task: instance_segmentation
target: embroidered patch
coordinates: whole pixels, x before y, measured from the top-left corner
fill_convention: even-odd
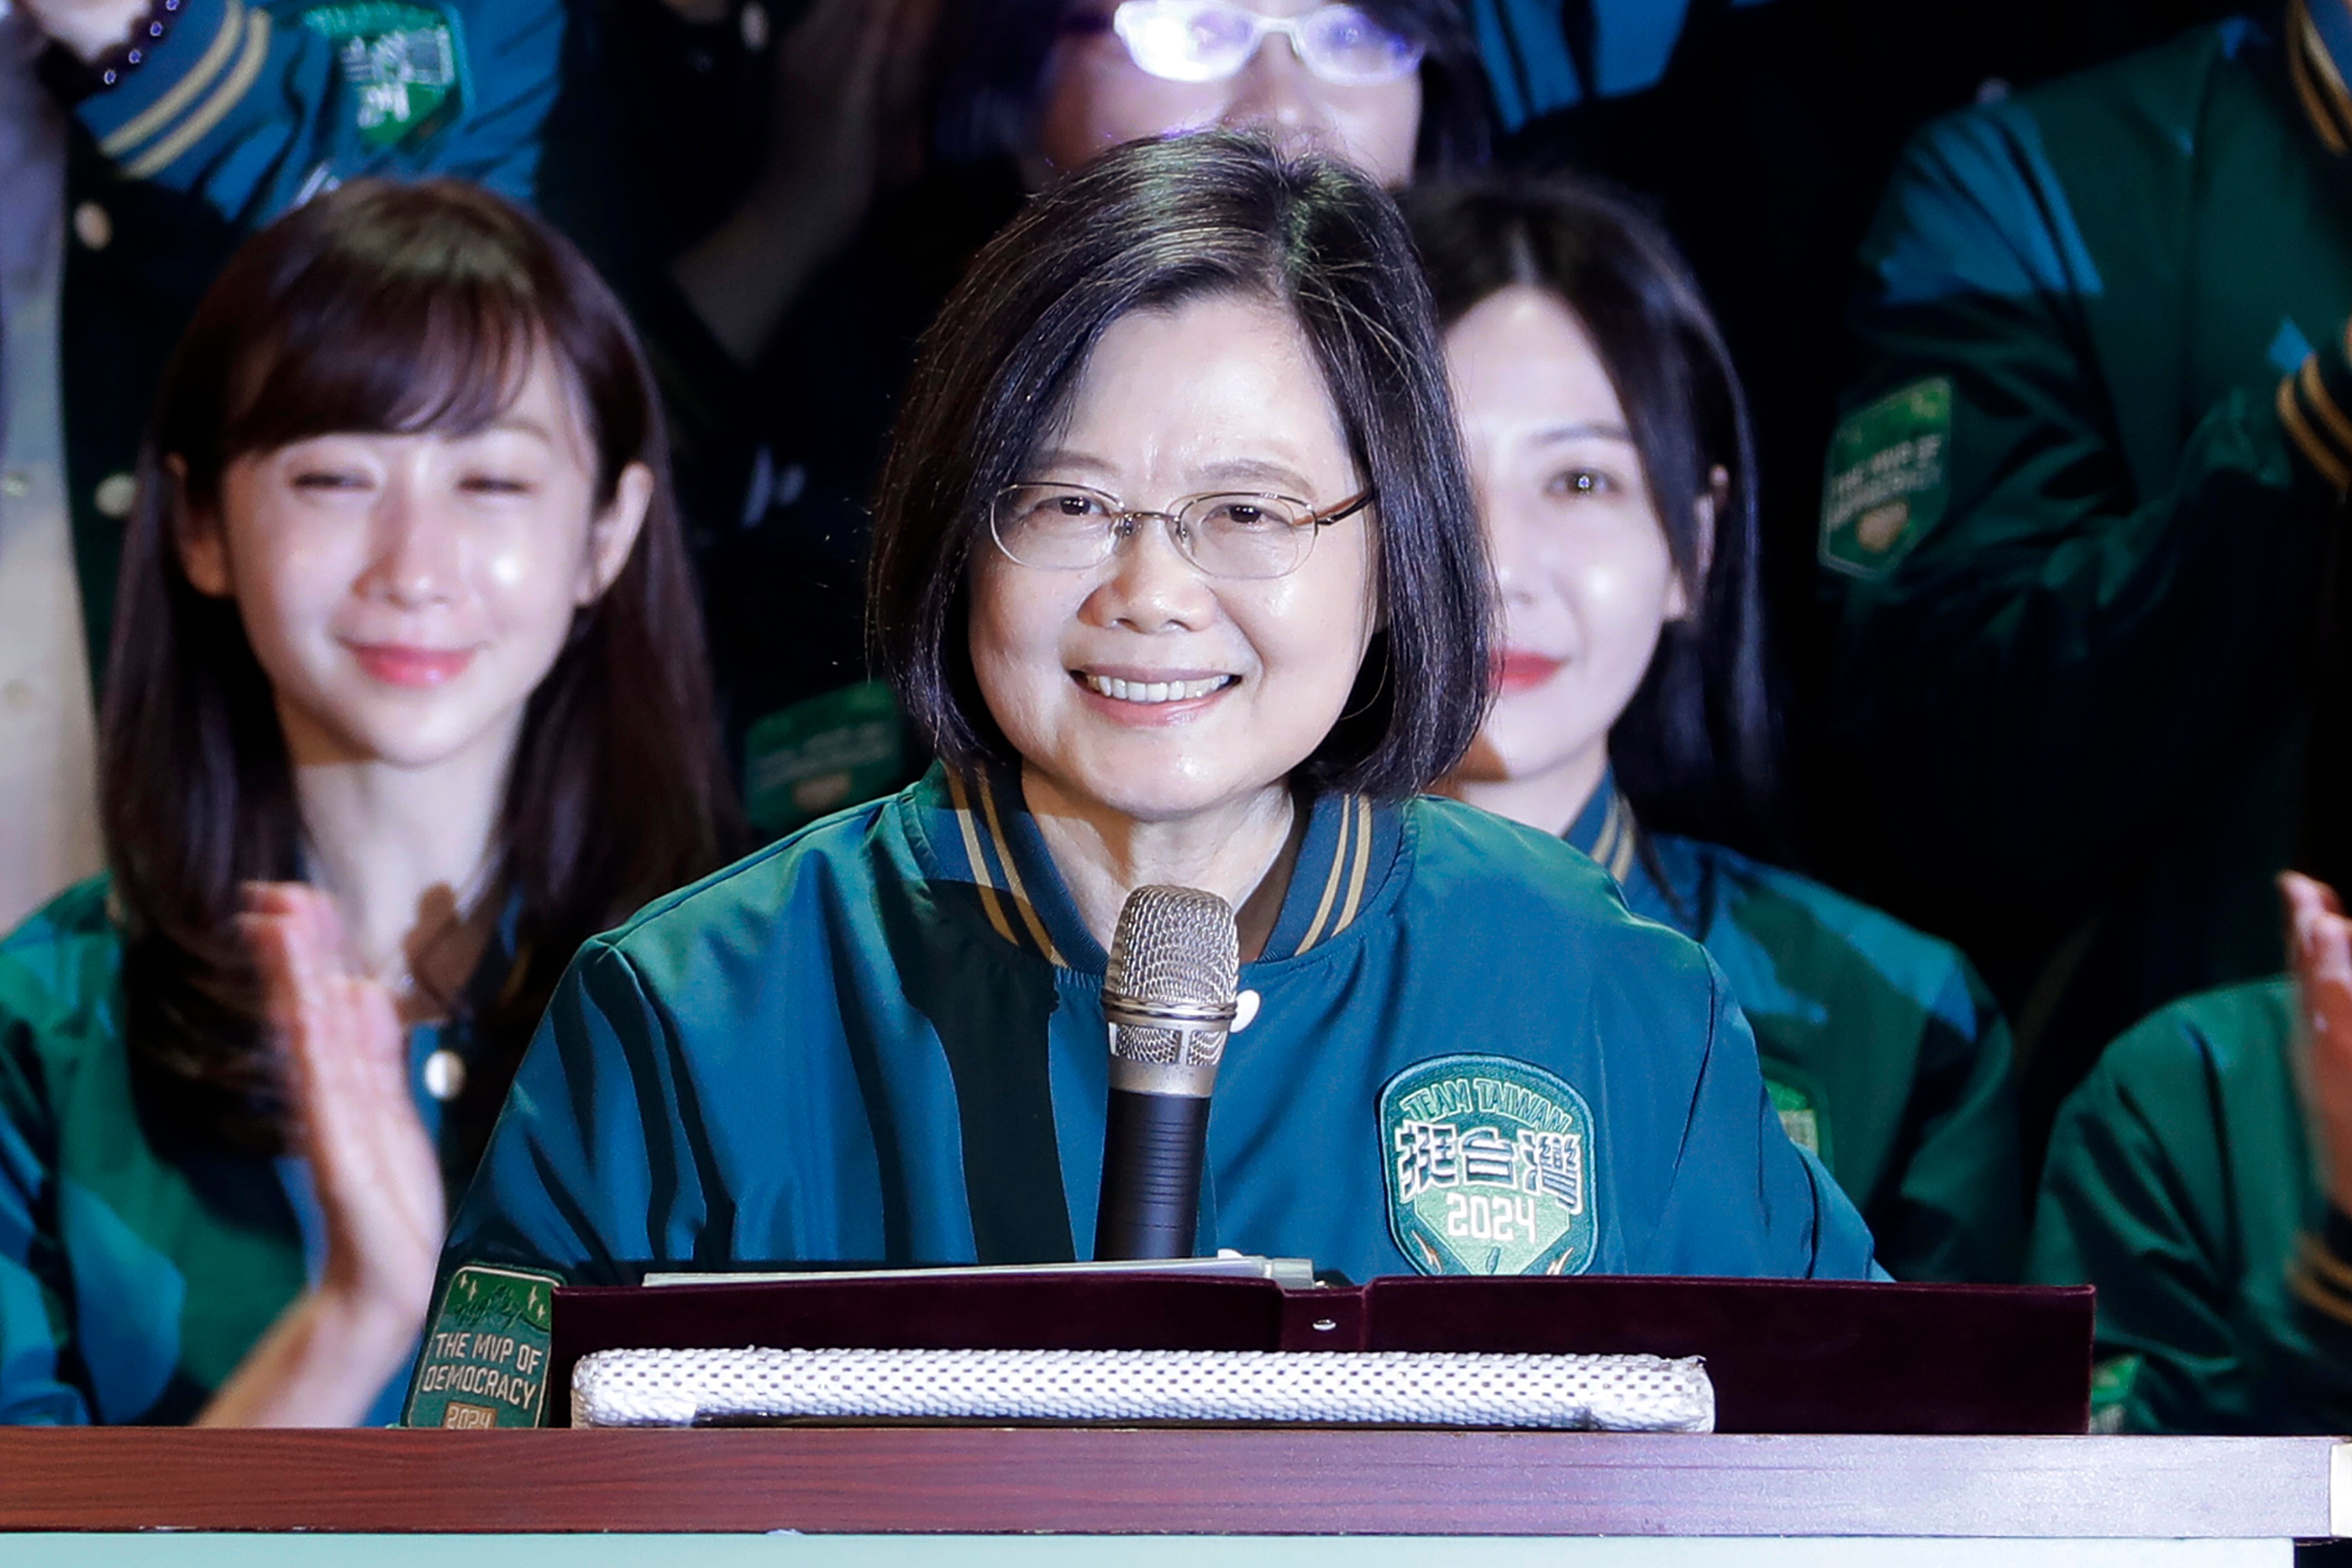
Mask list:
[[[1832,440],[1825,476],[1820,532],[1820,559],[1825,566],[1853,575],[1874,576],[1890,565],[1903,548],[1939,521],[1948,497],[1947,467],[1952,413],[1952,382],[1941,376],[1917,381],[1853,413],[1840,424]]]
[[[364,147],[378,150],[434,134],[459,117],[467,97],[462,39],[455,15],[402,0],[356,0],[316,6],[302,12],[302,24],[329,39],[341,76],[352,95],[353,121]]]
[[[411,1387],[404,1424],[411,1427],[531,1427],[543,1424],[553,1289],[561,1279],[551,1274],[475,1265],[459,1268],[451,1278],[425,1337]]]
[[[754,828],[777,837],[834,809],[875,798],[898,784],[904,770],[904,729],[888,685],[868,681],[818,696],[766,715],[751,726],[746,737],[745,796],[747,814]]]
[[[1582,1095],[1558,1077],[1523,1062],[1496,1056],[1461,1054],[1417,1062],[1392,1078],[1379,1095],[1377,1116],[1394,1242],[1416,1268],[1428,1274],[1578,1274],[1591,1267],[1597,1237],[1593,1119]]]
[[[1830,1158],[1827,1143],[1829,1128],[1818,1096],[1801,1085],[1768,1075],[1765,1088],[1784,1130],[1792,1143],[1827,1163]]]

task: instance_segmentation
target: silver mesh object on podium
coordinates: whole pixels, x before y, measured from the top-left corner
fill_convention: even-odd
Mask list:
[[[1699,1358],[1426,1352],[1092,1351],[751,1350],[610,1350],[582,1358],[572,1378],[574,1426],[674,1426],[744,1421],[914,1419],[1087,1422],[1278,1422],[1686,1432],[1713,1430],[1714,1390]]]

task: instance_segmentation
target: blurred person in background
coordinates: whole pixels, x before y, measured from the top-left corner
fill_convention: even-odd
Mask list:
[[[0,927],[100,865],[93,695],[103,691],[117,559],[134,498],[137,447],[164,361],[199,296],[240,238],[312,195],[359,175],[459,174],[521,201],[532,197],[542,133],[559,89],[568,26],[561,0],[0,0]]]
[[[2335,585],[2343,492],[2352,478],[2352,8],[2343,0],[2294,0],[2263,15],[2197,29],[2163,47],[1937,121],[1906,153],[1867,242],[1852,319],[1860,357],[1830,449],[1817,539],[1822,582],[1840,617],[1827,719],[1840,744],[1838,769],[1822,779],[1865,891],[1968,948],[2017,1025],[2029,1155],[2060,1100],[2110,1038],[2168,999],[2281,969],[2273,879],[2296,850],[2315,624]]]
[[[462,1193],[546,998],[581,942],[719,862],[733,839],[688,564],[668,496],[656,396],[619,305],[579,254],[515,207],[469,184],[362,182],[316,197],[248,242],[221,272],[163,377],[127,535],[101,748],[109,873],[64,891],[0,944],[0,1421],[32,1423],[379,1424],[395,1418],[449,1207]]]
[[[2098,1287],[2094,1428],[2101,1431],[2239,1434],[2341,1432],[2352,1427],[2352,925],[2328,886],[2293,872],[2280,879],[2287,933],[2288,974],[2191,996],[2156,1012],[2111,1045],[2059,1110],[2042,1170],[2029,1275],[2040,1282]]]
[[[1740,385],[1703,300],[1662,230],[1618,199],[1582,183],[1514,181],[1419,187],[1405,201],[1445,330],[1446,356],[1504,613],[1498,693],[1469,755],[1441,785],[1448,793],[1568,840],[1612,873],[1633,910],[1700,941],[1723,968],[1753,1030],[1770,1096],[1792,1140],[1820,1155],[1870,1224],[1881,1264],[1900,1279],[2010,1280],[2019,1268],[2024,1218],[2007,1028],[1998,1007],[1958,952],[1807,878],[1750,858],[1725,843],[1773,844],[1777,765],[1757,568],[1755,473]]]

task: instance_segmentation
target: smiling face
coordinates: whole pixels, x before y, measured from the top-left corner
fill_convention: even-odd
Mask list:
[[[1322,81],[1307,69],[1288,38],[1268,36],[1243,68],[1223,80],[1192,83],[1163,79],[1137,68],[1120,38],[1108,31],[1062,37],[1050,56],[1035,137],[1036,153],[1049,170],[1073,170],[1119,142],[1213,127],[1264,131],[1290,149],[1328,153],[1346,160],[1385,186],[1402,186],[1412,175],[1422,107],[1422,87],[1417,73],[1375,86],[1340,86]],[[1304,16],[1328,0],[1242,0],[1246,8],[1271,18]],[[1072,13],[1108,17],[1116,8],[1111,0],[1076,0]]]
[[[1179,553],[1164,523],[1146,518],[1109,559],[1089,569],[1044,570],[1016,564],[983,538],[972,569],[970,655],[988,710],[1024,763],[1066,799],[1141,822],[1173,822],[1260,798],[1315,751],[1341,714],[1377,620],[1371,533],[1378,519],[1370,508],[1321,530],[1304,563],[1286,577],[1249,581],[1210,578]],[[1286,312],[1262,299],[1220,296],[1124,316],[1106,331],[1073,394],[1069,420],[1052,447],[1032,458],[1024,479],[1083,484],[1109,493],[1129,508],[1162,510],[1205,492],[1257,491],[1290,495],[1322,511],[1355,496],[1363,486],[1336,408],[1305,338]]]
[[[180,545],[184,568],[200,593],[235,599],[255,655],[268,679],[294,763],[375,762],[424,769],[484,745],[512,747],[528,699],[562,651],[576,610],[600,596],[624,566],[653,490],[650,472],[631,464],[601,515],[593,505],[594,461],[579,414],[552,357],[542,350],[514,401],[487,427],[466,435],[335,433],[234,459],[224,471],[217,516],[195,518]]]
[[[1462,778],[1521,780],[1580,769],[1596,784],[1605,762],[1608,733],[1643,680],[1665,623],[1688,614],[1688,601],[1615,390],[1585,328],[1557,295],[1516,284],[1487,297],[1446,333],[1447,361],[1506,616],[1498,694]]]

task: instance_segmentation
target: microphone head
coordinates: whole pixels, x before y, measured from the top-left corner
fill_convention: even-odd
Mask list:
[[[1213,1067],[1219,1062],[1234,1014],[1238,971],[1238,930],[1233,908],[1214,893],[1190,888],[1148,885],[1132,891],[1121,910],[1109,953],[1103,990],[1106,1015],[1111,1024],[1111,1054],[1117,1058],[1153,1065]]]

